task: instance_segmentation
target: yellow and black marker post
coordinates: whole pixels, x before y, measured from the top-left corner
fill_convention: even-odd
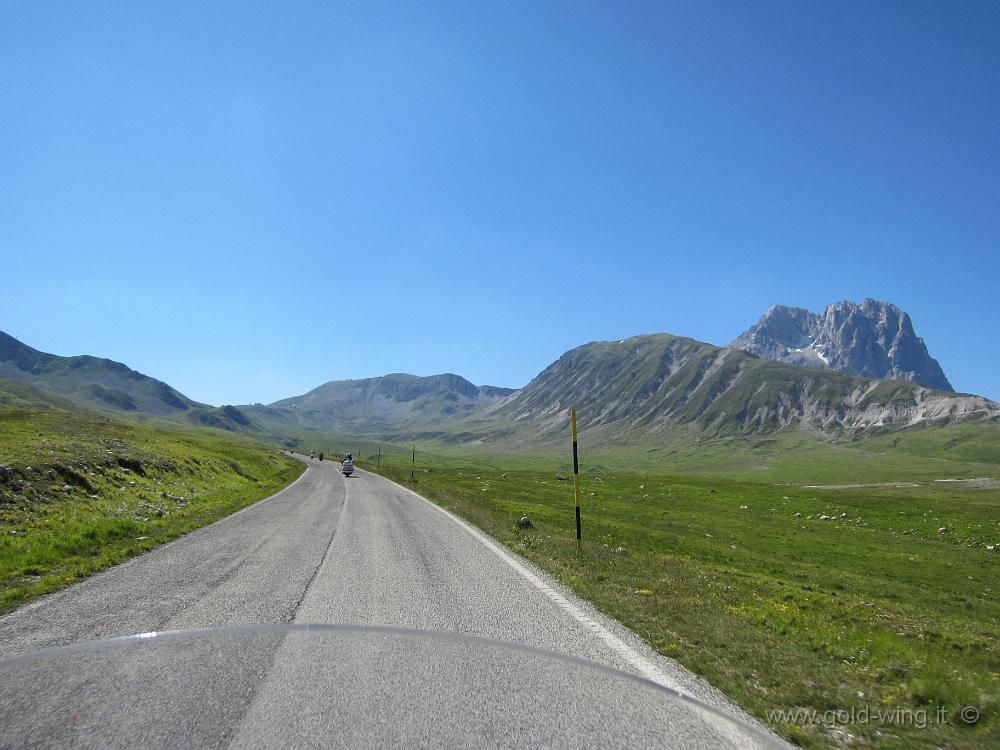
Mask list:
[[[575,407],[571,411],[572,433],[574,479],[575,498],[576,506],[575,510],[576,516],[576,531],[578,551],[582,548],[581,514],[580,501],[580,487],[578,453],[576,413]]]

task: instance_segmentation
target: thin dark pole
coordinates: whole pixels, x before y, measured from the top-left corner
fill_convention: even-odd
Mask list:
[[[576,529],[578,552],[582,547],[582,532],[581,521],[579,468],[578,455],[577,429],[576,412],[574,407],[571,412],[574,479],[575,499]]]

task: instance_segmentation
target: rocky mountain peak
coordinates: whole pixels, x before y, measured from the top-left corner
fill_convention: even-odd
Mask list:
[[[729,344],[764,358],[809,367],[831,369],[860,376],[914,381],[929,387],[947,391],[954,391],[936,360],[931,357],[923,340],[916,335],[910,316],[894,304],[868,298],[859,304],[849,301],[843,301],[828,305],[820,315],[801,308],[777,305],[768,310],[758,323]]]

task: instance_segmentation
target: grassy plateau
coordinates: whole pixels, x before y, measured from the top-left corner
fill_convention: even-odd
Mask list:
[[[1000,748],[1000,553],[987,548],[1000,543],[1000,486],[994,433],[958,427],[833,445],[796,436],[645,451],[589,452],[581,440],[583,549],[576,549],[571,456],[542,456],[418,448],[415,481],[411,481],[410,448],[384,449],[378,470],[474,523],[644,637],[656,650],[703,676],[786,738],[804,747]],[[375,471],[375,453],[366,449],[361,466]],[[530,517],[534,529],[518,528],[521,515]]]
[[[0,613],[34,596],[49,592],[216,520],[275,493],[301,474],[305,465],[261,444],[208,430],[159,429],[92,416],[63,412],[40,412],[0,410]]]
[[[576,549],[571,452],[507,452],[501,444],[456,447],[418,442],[416,467],[411,466],[411,446],[304,433],[292,442],[298,450],[324,450],[332,459],[351,449],[363,467],[407,485],[483,529],[645,638],[657,651],[703,676],[783,736],[804,747],[1000,748],[1000,551],[1000,425],[982,424],[890,432],[862,440],[832,439],[794,430],[750,438],[661,438],[660,443],[613,449],[597,430],[580,435],[583,550]],[[271,447],[218,431],[116,421],[96,415],[28,410],[13,402],[0,405],[0,611],[67,584],[269,496],[299,476],[305,467]],[[534,528],[522,530],[516,521],[527,514]]]

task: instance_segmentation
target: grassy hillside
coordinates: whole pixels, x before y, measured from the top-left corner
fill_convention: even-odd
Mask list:
[[[87,355],[66,357],[40,352],[0,331],[0,378],[17,380],[29,383],[41,390],[61,396],[85,407],[129,413],[138,411],[163,416],[185,411],[199,405],[165,383],[137,372],[119,362]]]
[[[165,422],[187,426],[203,426],[253,434],[261,431],[235,406],[214,407],[193,401],[165,383],[137,372],[121,363],[90,356],[63,357],[38,351],[0,331],[0,409],[63,410],[108,414],[114,417],[158,424]]]
[[[270,495],[287,485],[303,471],[304,465],[256,443],[207,430],[156,429],[97,416],[60,412],[0,411],[0,612],[33,596],[50,591],[211,522]]]
[[[572,485],[567,456],[531,456],[469,451],[430,454],[419,445],[416,482],[411,484],[408,451],[385,449],[380,470],[478,525],[647,639],[655,649],[699,673],[788,738],[806,747],[989,748],[1000,746],[1000,598],[1000,553],[986,549],[1000,541],[1000,465],[963,463],[954,457],[929,459],[873,444],[829,446],[813,441],[790,451],[791,442],[770,446],[772,466],[762,472],[754,448],[723,442],[708,446],[711,464],[728,467],[720,473],[659,467],[649,459],[637,470],[623,451],[592,462],[593,450],[583,450],[584,551],[576,552]],[[917,452],[957,438],[986,444],[990,438],[959,424],[943,435],[905,435],[905,446]],[[961,710],[974,705],[981,715],[976,725],[963,723]],[[533,520],[533,530],[518,529],[516,520],[525,513]],[[993,482],[938,481],[960,477],[993,477]],[[374,470],[373,456],[365,452],[361,466]]]
[[[1000,423],[975,424],[971,423],[944,426],[939,428],[927,426],[870,437],[862,443],[869,449],[901,453],[939,460],[985,464],[1000,464]]]
[[[46,411],[57,410],[71,411],[78,410],[77,406],[71,402],[58,396],[38,390],[27,383],[11,380],[0,380],[0,410],[27,410]]]

